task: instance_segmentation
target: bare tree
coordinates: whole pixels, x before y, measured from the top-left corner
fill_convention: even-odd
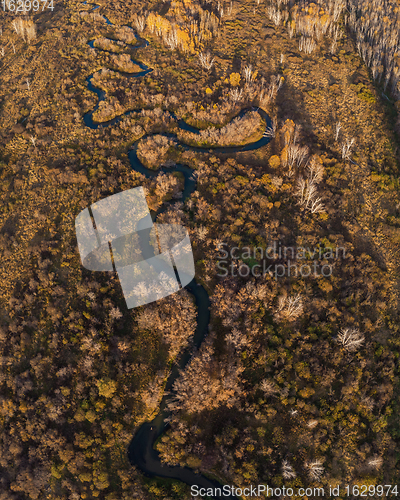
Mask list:
[[[340,121],[338,121],[337,123],[336,121],[335,128],[335,142],[337,142],[339,137],[340,130],[342,129],[342,126]]]
[[[199,60],[202,67],[209,71],[210,71],[214,63],[215,58],[213,58],[210,52],[205,53],[201,52],[200,54],[199,52]]]
[[[298,181],[297,179],[297,184],[295,194],[299,199],[299,203],[302,207],[306,202],[307,198],[307,181],[303,177],[299,177]]]
[[[208,229],[204,226],[203,227],[202,225],[198,227],[196,231],[197,233],[198,238],[200,241],[204,241],[206,238],[208,233]]]
[[[322,200],[321,198],[316,198],[312,200],[311,201],[308,207],[307,207],[311,213],[320,213],[324,211],[325,210],[325,206],[323,205]]]
[[[15,32],[23,38],[25,42],[23,19],[21,18],[19,18],[12,21],[12,26]]]
[[[223,6],[219,1],[218,4],[217,9],[220,16],[220,19],[222,19],[224,14],[224,10]]]
[[[369,467],[376,470],[380,469],[383,463],[383,458],[380,456],[375,456],[368,460],[367,465]]]
[[[307,176],[308,182],[312,183],[317,184],[322,181],[324,172],[324,169],[322,163],[317,159],[313,156],[310,160],[307,166],[307,170],[308,174]]]
[[[274,383],[266,379],[261,382],[260,387],[266,396],[271,396],[276,394],[279,393],[279,390]]]
[[[277,119],[275,116],[272,121],[272,125],[271,127],[267,127],[263,135],[265,137],[275,138],[277,127]]]
[[[355,328],[342,328],[339,333],[337,339],[340,344],[348,351],[354,351],[361,347],[364,342],[365,338],[363,334],[359,330]]]
[[[337,49],[337,43],[339,36],[339,27],[337,24],[336,26],[332,28],[331,32],[332,40],[330,47],[330,52],[331,54],[335,54]]]
[[[265,106],[275,99],[276,95],[283,85],[284,79],[281,75],[272,75],[270,83],[267,88],[262,88],[260,92],[259,97],[260,106]]]
[[[322,460],[317,459],[311,462],[306,462],[305,466],[308,471],[309,476],[311,480],[320,480],[321,477],[324,472],[324,468],[322,464]]]
[[[305,161],[309,152],[308,146],[301,147],[293,143],[288,145],[287,149],[287,153],[286,157],[284,161],[284,165],[288,167],[289,171],[289,176],[293,175],[295,167],[299,168]]]
[[[249,65],[244,68],[243,72],[246,83],[249,84],[253,81],[254,75],[253,70],[252,72],[252,67],[253,66]]]
[[[30,140],[35,148],[36,144],[37,138],[32,135],[30,136]]]
[[[36,27],[35,23],[31,20],[23,19],[24,18],[19,18],[12,21],[12,26],[16,33],[23,38],[24,41],[29,43],[36,38]]]
[[[36,25],[32,22],[34,21],[28,21],[25,26],[25,29],[27,41],[29,43],[35,39],[36,39]]]
[[[289,36],[289,38],[293,38],[294,34],[295,34],[295,30],[294,23],[290,22],[288,23],[287,24],[287,28]]]
[[[231,100],[236,103],[237,102],[241,100],[243,94],[243,90],[242,89],[234,88],[235,89],[231,89],[229,95]]]
[[[146,24],[147,15],[136,15],[133,21],[136,28],[139,33],[140,31],[140,33],[144,31]]]
[[[316,187],[315,182],[300,177],[297,182],[295,194],[299,199],[299,205],[308,210],[312,213],[318,213],[323,212],[324,208],[325,208],[320,197],[317,197],[317,191]]]
[[[172,27],[172,28],[169,32],[164,35],[163,39],[166,46],[171,50],[175,50],[177,47],[179,42],[176,27]]]
[[[304,51],[306,54],[310,54],[315,50],[317,46],[313,38],[311,37],[301,36],[300,40],[299,41],[299,49],[300,51]]]
[[[275,96],[277,92],[282,88],[284,80],[284,77],[280,74],[279,74],[274,77],[272,75],[271,80],[271,87],[274,87],[274,91],[271,91],[271,95]]]
[[[284,479],[291,479],[295,478],[297,474],[296,473],[293,468],[289,463],[287,460],[283,460],[282,465],[282,475]]]
[[[352,150],[355,143],[355,139],[354,138],[348,139],[350,138],[346,138],[344,142],[342,143],[341,148],[342,159],[349,160],[351,155]]]
[[[292,321],[298,318],[303,312],[303,300],[301,294],[297,294],[291,297],[289,296],[280,296],[278,300],[278,304],[274,312],[274,318],[277,320],[287,320]]]

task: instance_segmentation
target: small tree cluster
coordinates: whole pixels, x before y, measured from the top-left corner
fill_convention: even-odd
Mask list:
[[[143,15],[139,15],[135,14],[133,22],[134,22],[134,25],[139,33],[143,32],[144,31],[146,26],[147,14]]]
[[[20,17],[12,21],[12,26],[15,32],[20,36],[21,36],[24,42],[31,43],[36,37],[36,27],[35,23],[31,20]]]
[[[177,2],[174,6],[168,10],[166,17],[153,12],[147,13],[143,16],[136,16],[135,24],[139,32],[143,32],[144,17],[146,25],[150,32],[162,37],[164,44],[172,50],[179,49],[185,52],[193,53],[203,47],[205,42],[216,36],[221,21],[220,18],[210,11],[202,8],[199,4],[190,9],[182,9],[182,5]]]
[[[284,142],[284,146],[281,155],[281,164],[288,169],[288,175],[292,176],[301,166],[305,165],[309,151],[307,146],[302,147],[298,144],[299,128],[292,120],[287,120],[282,128],[282,133]]]
[[[342,142],[341,147],[341,151],[342,159],[346,160],[350,160],[351,153],[355,143],[355,139],[353,138],[347,138]]]
[[[400,13],[398,7],[398,3],[394,0],[388,0],[384,2],[380,0],[369,0],[365,1],[353,0],[349,0],[349,6],[350,14],[347,19],[349,26],[356,36],[357,46],[360,55],[368,67],[371,68],[372,75],[375,80],[382,83],[384,91],[389,88],[396,98],[400,94],[398,86],[400,79],[400,68],[398,56],[398,48],[400,44],[400,35],[398,27],[400,20]]]
[[[140,141],[138,145],[137,152],[140,159],[149,167],[154,168],[158,168],[162,162],[166,160],[168,152],[171,146],[174,142],[173,140],[165,136],[161,135],[153,135],[145,138]]]
[[[300,177],[297,182],[295,194],[298,198],[298,202],[301,207],[308,210],[312,213],[318,213],[323,212],[325,207],[322,203],[322,199],[317,195],[317,190],[316,183],[308,178],[304,179],[303,177]]]
[[[266,11],[270,19],[277,26],[283,23],[287,28],[290,38],[293,38],[296,34],[300,35],[299,46],[299,50],[311,54],[317,47],[316,41],[318,41],[325,35],[329,36],[332,40],[330,51],[334,53],[337,47],[337,42],[340,37],[339,25],[338,24],[340,16],[347,6],[345,0],[320,0],[317,2],[302,0],[298,2],[293,2],[278,0],[269,0]]]

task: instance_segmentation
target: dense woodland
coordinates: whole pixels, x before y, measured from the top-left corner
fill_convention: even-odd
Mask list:
[[[76,1],[54,1],[54,11],[18,16],[0,10],[0,351],[0,500],[160,499],[191,499],[188,486],[178,482],[146,478],[128,463],[127,448],[139,425],[156,415],[170,369],[191,341],[198,320],[193,296],[184,290],[150,305],[127,311],[116,275],[86,271],[80,263],[73,220],[82,209],[107,195],[144,185],[151,209],[163,209],[156,222],[182,223],[189,230],[196,262],[196,279],[211,296],[210,332],[175,383],[168,406],[172,413],[170,428],[156,444],[164,463],[186,465],[234,486],[262,483],[290,487],[338,484],[400,484],[399,275],[400,224],[399,147],[399,4],[394,1],[194,0],[101,2],[99,10]],[[274,240],[287,247],[320,247],[325,254],[345,247],[346,254],[328,262],[334,267],[331,276],[295,278],[217,276],[220,246],[266,248]],[[183,178],[159,171],[151,180],[131,169],[127,153],[137,140],[137,156],[150,168],[177,163],[189,165],[198,184],[188,200],[182,200]],[[241,109],[259,106],[271,116],[270,143],[255,151],[222,154],[211,151],[214,146],[247,144],[261,138],[265,126],[256,112],[237,117]],[[132,110],[113,125],[90,130],[82,119],[99,101],[87,85],[88,76],[107,96],[92,117],[99,124]],[[197,135],[177,129],[178,118],[203,130]],[[131,57],[154,70],[140,78],[130,78],[138,69]],[[134,31],[151,43],[135,51]],[[263,260],[257,255],[233,262],[253,266]],[[209,146],[210,152],[196,152],[181,145]],[[103,14],[117,26],[106,25]]]

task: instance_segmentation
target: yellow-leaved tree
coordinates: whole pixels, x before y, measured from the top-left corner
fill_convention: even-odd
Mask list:
[[[239,86],[241,79],[241,75],[238,73],[231,73],[229,78],[231,86]]]
[[[97,380],[96,384],[98,388],[100,397],[101,396],[105,396],[103,397],[109,398],[113,397],[114,394],[117,388],[117,386],[116,382],[109,379],[102,379],[98,381]]]

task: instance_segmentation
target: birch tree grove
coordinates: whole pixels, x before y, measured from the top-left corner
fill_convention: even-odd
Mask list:
[[[388,0],[384,2],[380,0],[349,0],[348,4],[349,12],[347,19],[348,25],[355,35],[357,48],[366,65],[370,68],[374,79],[383,84],[384,91],[392,92],[395,98],[399,98],[400,92],[398,85],[400,78],[400,73],[398,53],[398,48],[400,44],[400,34],[399,30],[400,14],[396,0]]]
[[[139,33],[143,32],[146,26],[147,15],[136,15],[134,18],[134,25],[137,30]]]
[[[317,42],[321,40],[323,36],[327,36],[332,40],[330,48],[331,53],[335,53],[340,35],[339,23],[340,17],[344,11],[346,6],[346,0],[321,0],[316,2],[312,2],[304,0],[297,2],[293,2],[278,0],[269,0],[266,9],[266,13],[271,21],[277,26],[283,23],[287,28],[290,38],[296,36],[300,36],[299,43],[299,50],[303,51],[307,54],[311,54],[317,47]]]
[[[263,137],[269,137],[274,138],[276,134],[277,128],[277,120],[275,116],[272,121],[272,126],[267,128],[263,135],[265,136]]]
[[[141,16],[136,16],[134,20],[135,25],[139,32],[144,31],[144,22],[150,32],[162,38],[164,44],[172,50],[178,49],[184,52],[194,53],[204,48],[204,43],[213,38],[218,34],[219,27],[222,17],[220,18],[208,10],[203,8],[199,5],[182,13],[177,5],[170,9],[165,17],[155,12],[151,12]]]

